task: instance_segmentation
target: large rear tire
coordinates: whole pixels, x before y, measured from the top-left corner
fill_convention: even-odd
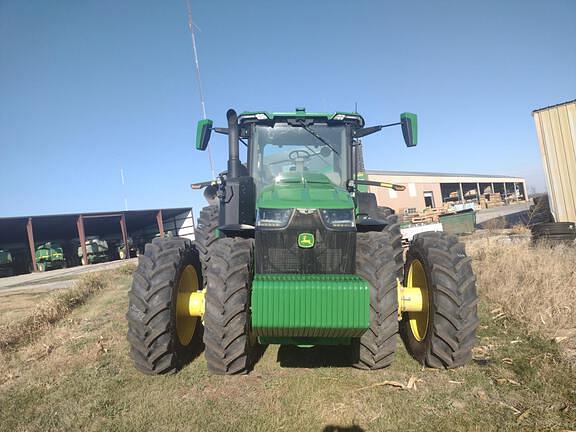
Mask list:
[[[188,312],[188,301],[191,293],[202,288],[201,266],[198,252],[190,240],[181,238],[155,238],[151,244],[146,244],[145,253],[139,257],[139,263],[133,277],[133,281],[129,296],[129,308],[126,316],[128,320],[128,341],[130,345],[130,354],[136,368],[144,373],[154,375],[175,372],[188,362],[201,347],[202,325],[198,318],[190,316]]]
[[[203,208],[200,213],[197,224],[195,234],[195,243],[199,251],[203,274],[206,274],[207,266],[211,256],[209,251],[213,244],[218,238],[219,214],[219,205],[211,205]],[[206,277],[204,280],[204,284],[206,284]]]
[[[393,360],[397,342],[398,322],[397,307],[398,309],[397,286],[398,265],[395,260],[395,247],[388,233],[374,232],[358,233],[357,238],[356,274],[368,281],[370,288],[370,328],[358,339],[354,340],[352,347],[353,366],[360,369],[373,370],[379,369],[389,366]]]
[[[404,312],[400,324],[400,334],[409,353],[422,364],[434,368],[453,368],[465,365],[472,357],[472,349],[475,343],[475,333],[478,326],[477,307],[478,298],[476,293],[475,280],[471,265],[471,259],[466,256],[464,245],[458,241],[456,236],[438,232],[429,232],[416,235],[407,253],[404,286],[421,288],[423,300],[423,312]]]
[[[534,225],[531,229],[533,242],[538,243],[548,243],[549,245],[560,244],[572,244],[576,238],[576,224],[573,222],[559,222],[557,223],[543,223]]]
[[[398,221],[398,217],[393,209],[388,207],[377,207],[378,218],[386,222],[386,225],[382,232],[388,233],[390,241],[394,249],[394,259],[397,265],[398,271],[398,278],[402,281],[403,275],[403,267],[404,263],[402,243],[402,236],[400,226],[400,222]]]
[[[204,338],[205,348],[205,356],[209,370],[215,374],[226,375],[245,373],[250,370],[255,356],[255,344],[251,337],[251,321],[250,310],[251,288],[253,276],[253,260],[254,240],[239,238],[222,238],[213,244],[207,270],[206,307],[204,318],[205,326]]]

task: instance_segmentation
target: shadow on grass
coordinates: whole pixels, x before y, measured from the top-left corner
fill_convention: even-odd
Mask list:
[[[197,359],[205,350],[205,346],[203,341],[204,327],[202,326],[197,326],[196,330],[190,343],[190,348],[186,355],[181,368],[191,363]]]
[[[264,345],[256,344],[257,345],[253,348],[254,350],[252,353],[252,359],[251,364],[248,371],[249,372],[253,371],[258,362],[261,360],[265,353],[268,347],[268,345]]]
[[[358,425],[344,426],[332,425],[328,425],[321,431],[324,432],[364,432],[365,430],[359,426]]]
[[[521,225],[528,226],[535,223],[535,221],[531,219],[529,212],[526,210],[524,211],[506,215],[498,216],[484,221],[480,223],[476,224],[476,228],[485,229],[502,229],[511,228],[517,225]]]
[[[278,351],[277,360],[282,367],[293,368],[308,368],[331,367],[350,367],[351,364],[350,357],[351,346],[316,346],[308,348],[302,348],[292,345],[281,345]],[[355,429],[333,429],[336,430],[357,430]]]

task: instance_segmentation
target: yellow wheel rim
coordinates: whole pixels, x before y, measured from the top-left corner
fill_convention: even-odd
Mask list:
[[[198,318],[190,315],[189,310],[189,306],[191,293],[198,291],[198,279],[196,270],[193,266],[189,265],[184,268],[184,269],[178,282],[178,287],[176,303],[176,328],[178,339],[183,346],[187,346],[190,342],[194,334],[197,321]]]
[[[418,288],[421,290],[422,298],[422,311],[418,312],[409,312],[408,317],[411,331],[415,339],[420,342],[426,337],[429,321],[429,291],[427,278],[422,264],[419,260],[415,259],[411,262],[408,272],[407,283],[407,288]]]

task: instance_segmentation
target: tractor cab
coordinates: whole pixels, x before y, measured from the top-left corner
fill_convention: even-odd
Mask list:
[[[311,174],[317,174],[337,187],[346,188],[347,182],[353,176],[352,157],[352,143],[353,131],[364,124],[362,117],[356,114],[346,114],[308,113],[303,109],[298,109],[292,113],[244,113],[239,116],[240,134],[249,141],[248,167],[250,174],[254,179],[257,196],[266,186],[296,178],[307,178]]]
[[[358,163],[360,157],[359,138],[373,133],[390,126],[401,125],[406,145],[411,147],[417,144],[417,120],[415,114],[403,113],[400,117],[400,122],[366,128],[363,117],[357,113],[338,112],[334,113],[307,112],[304,108],[296,108],[295,112],[244,112],[238,116],[233,109],[227,112],[228,128],[214,128],[211,119],[198,122],[196,148],[205,151],[212,131],[229,136],[229,152],[228,169],[216,181],[194,184],[193,188],[207,187],[205,195],[213,204],[218,204],[217,196],[226,198],[219,200],[219,230],[226,235],[254,236],[253,231],[257,223],[259,208],[288,208],[290,198],[294,207],[311,208],[359,208],[359,201],[366,207],[365,203],[369,202],[369,207],[375,207],[375,196],[369,193],[368,199],[355,200],[360,185],[394,187],[394,185],[365,181]],[[239,159],[239,142],[247,146],[248,159],[245,166]],[[343,200],[343,192],[348,193],[349,197]]]

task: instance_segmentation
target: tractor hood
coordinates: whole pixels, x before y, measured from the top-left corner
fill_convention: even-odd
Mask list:
[[[285,173],[278,176],[275,180],[274,184],[264,187],[258,198],[257,205],[258,208],[305,208],[348,209],[354,208],[354,203],[348,192],[343,188],[332,183],[326,175],[319,173]]]

